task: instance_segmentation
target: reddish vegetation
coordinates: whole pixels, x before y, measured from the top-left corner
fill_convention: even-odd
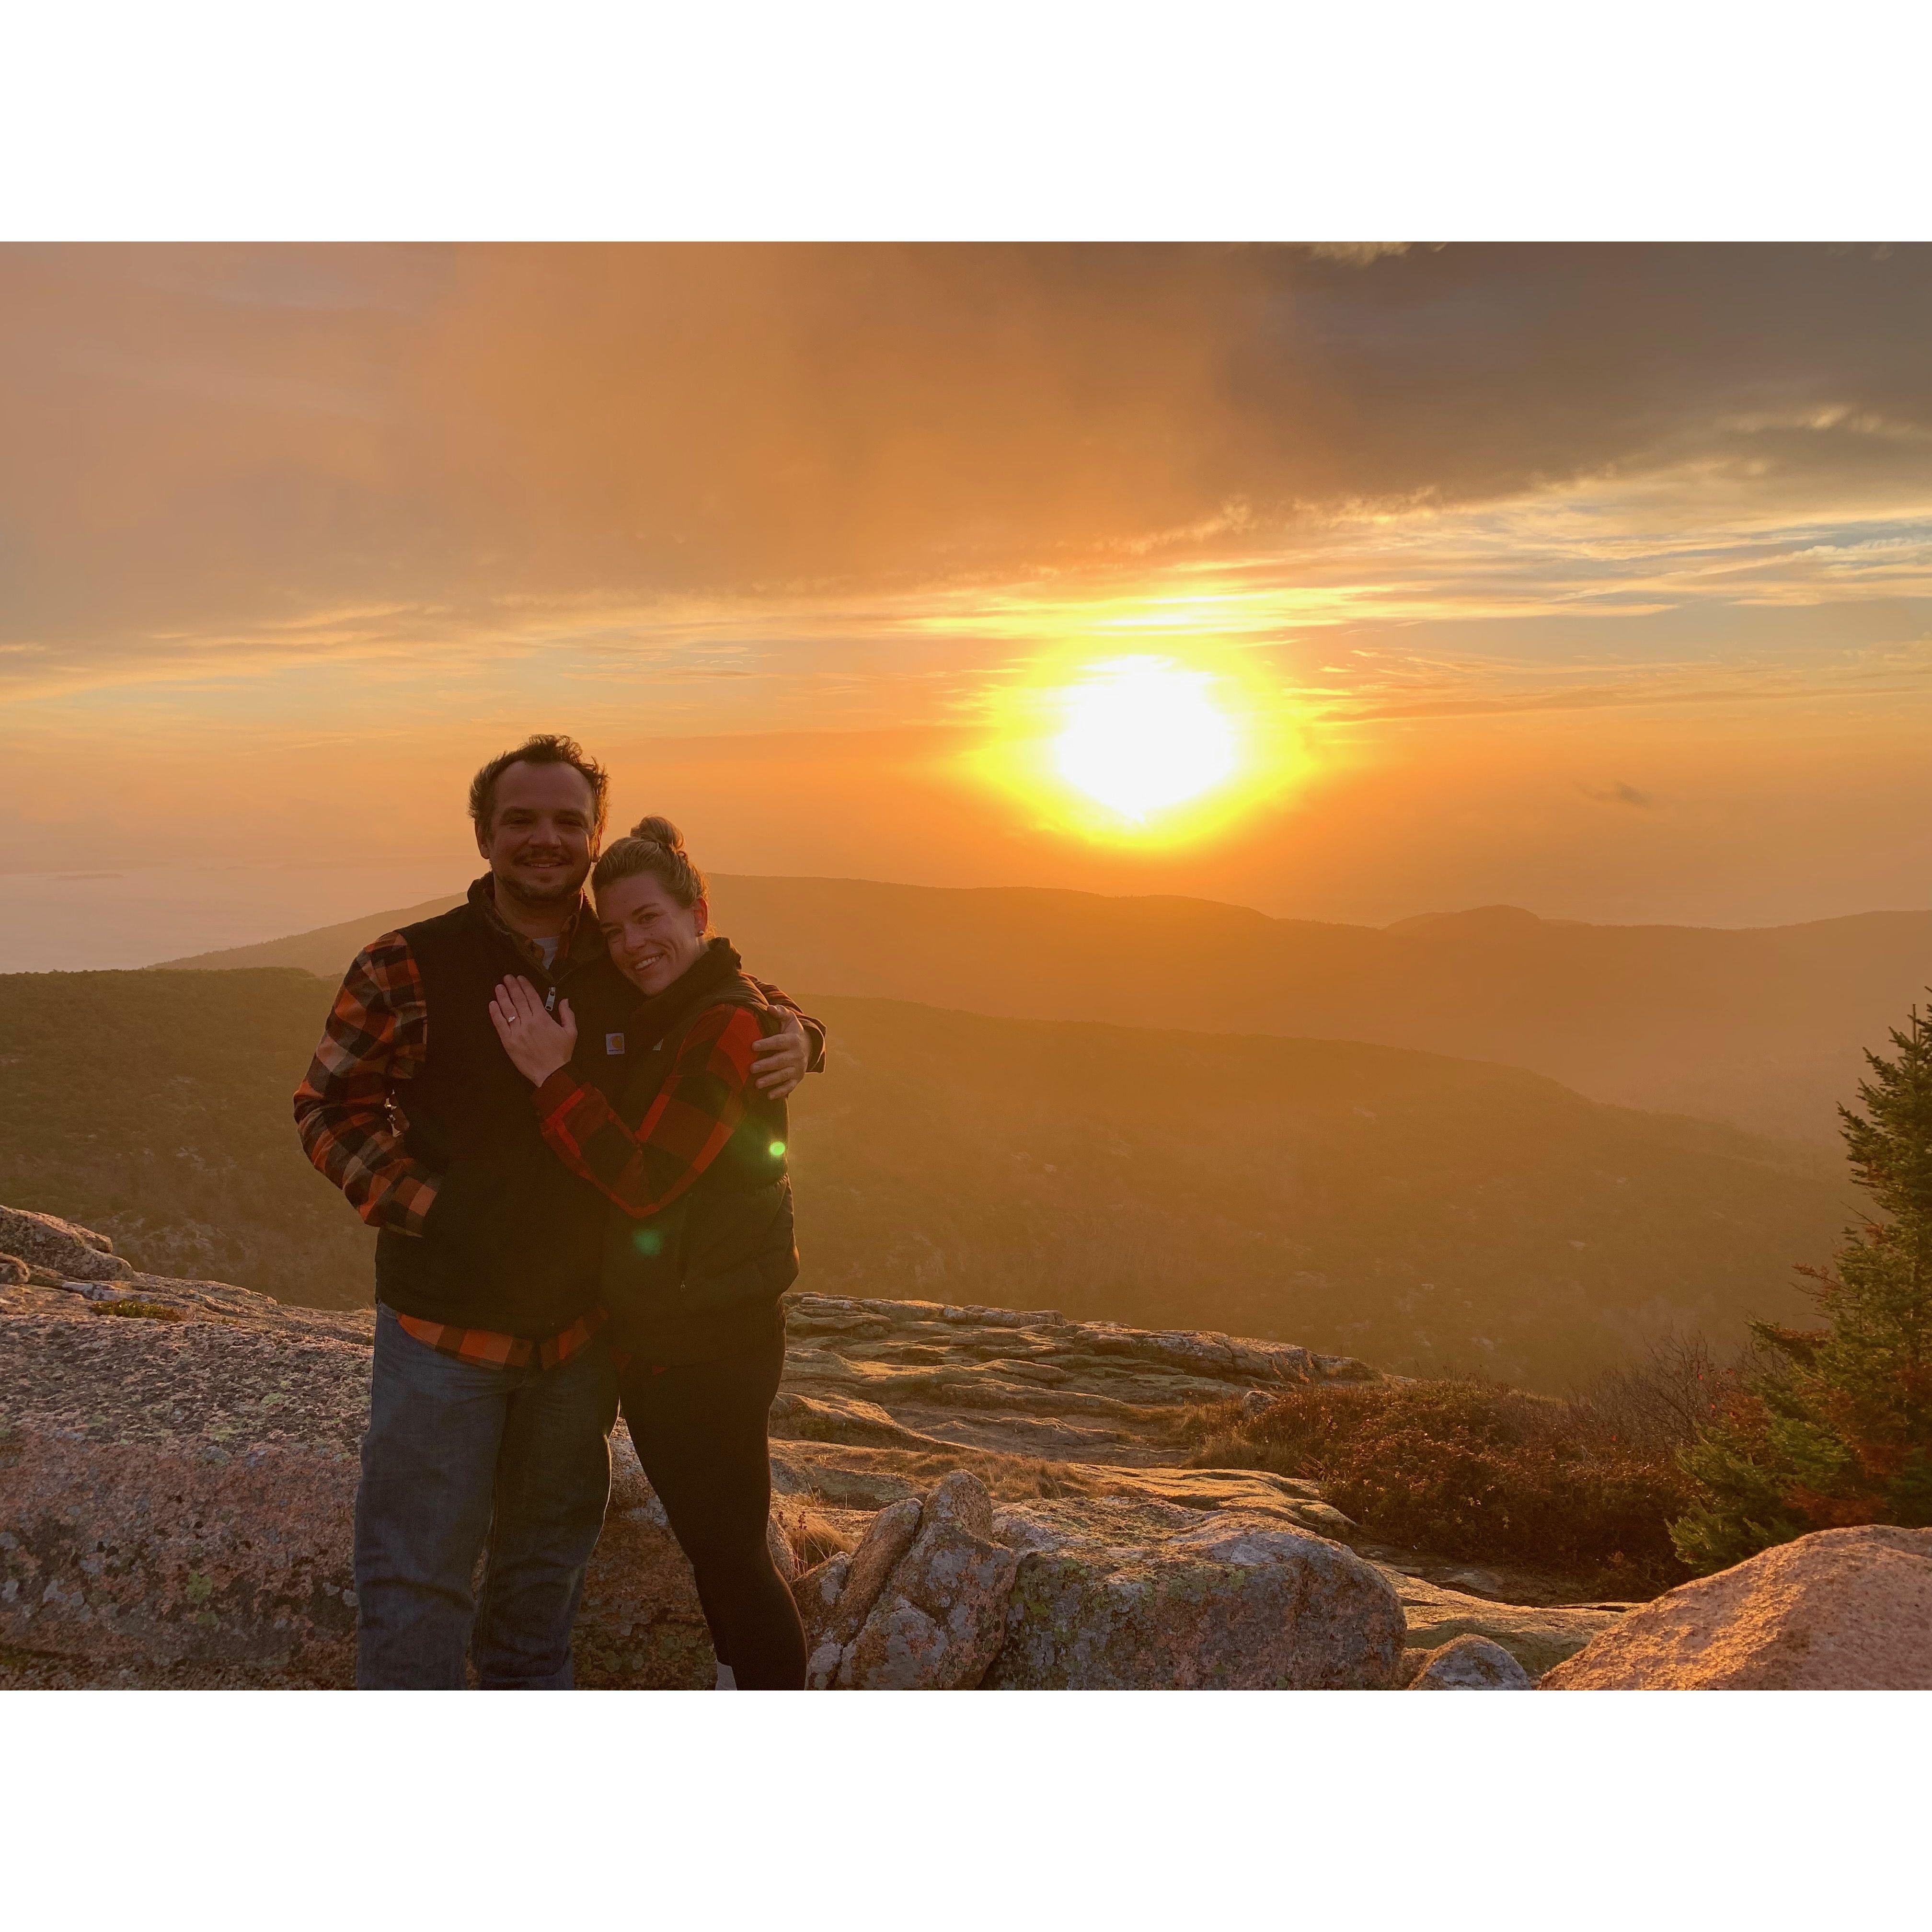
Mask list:
[[[1634,1439],[1587,1404],[1560,1402],[1474,1382],[1429,1381],[1299,1388],[1252,1417],[1223,1408],[1203,1419],[1197,1466],[1264,1467],[1322,1481],[1329,1500],[1377,1537],[1472,1560],[1504,1561],[1565,1572],[1604,1595],[1646,1595],[1682,1581],[1688,1573],[1673,1552],[1666,1524],[1684,1506],[1689,1486],[1669,1445]]]

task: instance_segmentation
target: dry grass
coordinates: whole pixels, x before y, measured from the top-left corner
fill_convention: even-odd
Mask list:
[[[830,1507],[817,1491],[806,1492],[772,1498],[772,1516],[793,1550],[801,1575],[833,1555],[850,1551],[855,1541],[824,1512]]]
[[[986,1473],[990,1493],[1000,1502],[1052,1499],[1086,1496],[1095,1493],[1092,1480],[1070,1474],[1067,1465],[1046,1460],[1014,1456],[1002,1458],[999,1466]]]

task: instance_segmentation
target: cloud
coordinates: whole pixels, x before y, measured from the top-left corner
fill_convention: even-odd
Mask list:
[[[1599,802],[1648,809],[1655,803],[1653,796],[1624,782],[1618,781],[1606,788],[1599,789],[1582,784],[1580,788],[1586,796]]]
[[[10,589],[0,640],[88,658],[125,650],[165,656],[167,635],[288,623],[340,605],[478,606],[514,598],[873,596],[1107,570],[1290,558],[1335,524],[1451,513],[1612,486],[1657,537],[1768,514],[1787,526],[1846,507],[1868,518],[1925,508],[1931,412],[1922,355],[1932,304],[1932,249],[1838,252],[1817,248],[1450,247],[1324,244],[1311,249],[1184,247],[526,247],[0,250],[0,551]]]
[[[1383,257],[1406,254],[1413,244],[1406,242],[1331,242],[1308,244],[1308,253],[1315,259],[1331,260],[1364,267]]]

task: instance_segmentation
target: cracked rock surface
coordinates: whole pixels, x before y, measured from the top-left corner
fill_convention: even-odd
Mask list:
[[[1348,1546],[1360,1538],[1312,1484],[1258,1472],[1189,1469],[1174,1425],[1191,1402],[1254,1397],[1306,1380],[1367,1378],[1374,1370],[1280,1343],[1063,1319],[1054,1312],[795,1294],[787,1303],[791,1356],[773,1414],[774,1556],[796,1584],[818,1687],[1393,1686],[1411,1655],[1473,1633],[1539,1674],[1616,1620],[1618,1608],[1528,1609],[1442,1587]],[[354,1605],[349,1534],[367,1394],[371,1315],[288,1306],[237,1286],[140,1274],[84,1228],[0,1209],[0,1248],[22,1264],[0,1274],[0,1683],[332,1684],[352,1680]],[[688,1570],[621,1428],[614,1438],[613,1498],[576,1630],[578,1680],[587,1686],[704,1687],[714,1664]]]

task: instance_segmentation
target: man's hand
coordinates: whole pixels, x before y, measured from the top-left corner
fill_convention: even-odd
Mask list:
[[[500,982],[490,1004],[490,1014],[499,1036],[514,1065],[536,1085],[568,1064],[577,1041],[578,1028],[568,1000],[562,1001],[555,1018],[548,1012],[533,985],[520,976]]]
[[[782,1031],[760,1040],[752,1048],[754,1081],[759,1089],[770,1099],[783,1100],[797,1088],[806,1073],[810,1051],[809,1037],[796,1015],[786,1012]]]

